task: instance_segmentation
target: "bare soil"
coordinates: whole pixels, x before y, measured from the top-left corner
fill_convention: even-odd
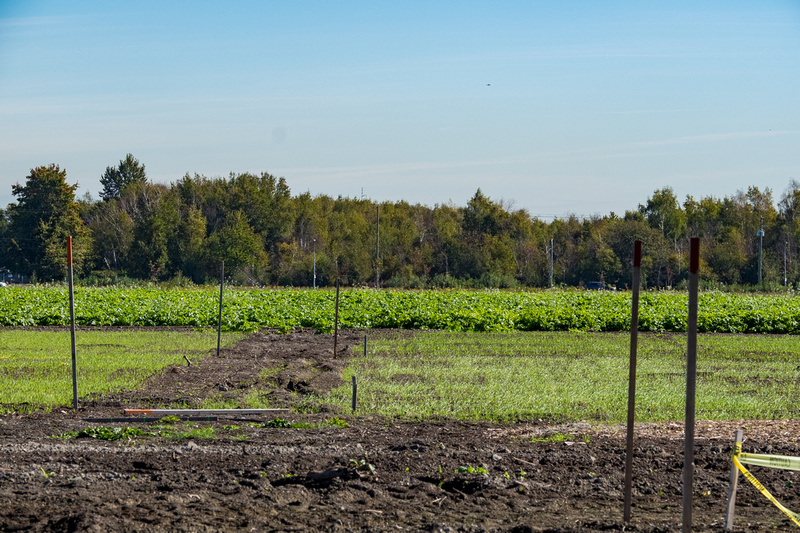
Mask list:
[[[172,367],[153,377],[143,389],[85,400],[77,413],[66,407],[47,413],[0,415],[0,531],[507,531],[520,532],[623,531],[662,532],[681,530],[682,513],[683,428],[681,423],[638,424],[635,444],[632,521],[623,523],[625,429],[581,422],[561,423],[540,419],[505,425],[444,420],[417,422],[349,415],[330,406],[314,413],[287,413],[284,417],[296,422],[322,422],[336,415],[350,426],[301,429],[253,427],[245,421],[181,422],[188,429],[213,427],[216,437],[173,440],[159,437],[140,437],[111,442],[86,438],[63,440],[51,436],[95,426],[121,427],[119,423],[89,423],[86,418],[121,417],[123,407],[197,406],[206,398],[240,398],[257,389],[275,405],[302,407],[305,395],[325,392],[343,383],[341,375],[354,346],[362,342],[362,331],[339,332],[339,353],[334,357],[332,336],[303,332],[286,335],[259,333],[189,366]],[[771,421],[698,422],[696,428],[693,531],[723,531],[734,429],[745,429],[745,451],[799,456],[800,427],[795,420]],[[740,476],[734,531],[788,530],[795,526]],[[753,473],[787,508],[800,509],[800,475],[787,471],[753,468]],[[255,423],[273,419],[253,417]],[[259,375],[264,368],[279,370]]]

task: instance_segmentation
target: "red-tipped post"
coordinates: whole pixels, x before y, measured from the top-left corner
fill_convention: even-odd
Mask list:
[[[72,236],[67,236],[67,261],[69,296],[70,319],[71,327],[71,344],[72,366],[73,396],[73,408],[77,411],[78,405],[77,378],[75,324],[74,292],[73,273],[73,257]]]
[[[636,370],[637,358],[640,275],[642,244],[641,240],[636,240],[634,244],[632,298],[630,356],[627,425],[627,437],[624,503],[624,521],[629,522],[631,518],[633,451],[635,412]]]
[[[692,517],[694,458],[695,415],[697,349],[697,322],[699,271],[699,237],[692,237],[690,243],[689,291],[687,331],[687,374],[685,420],[684,472],[683,485],[683,533],[691,533],[692,525]]]

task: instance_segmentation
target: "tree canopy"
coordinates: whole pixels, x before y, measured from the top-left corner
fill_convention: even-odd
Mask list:
[[[130,152],[124,159],[120,161],[117,167],[107,167],[104,173],[100,178],[100,182],[103,187],[100,195],[103,200],[111,200],[119,197],[124,189],[129,186],[135,184],[142,184],[147,182],[145,168]]]
[[[24,275],[46,280],[65,277],[67,264],[66,236],[74,237],[73,258],[75,268],[79,270],[91,262],[92,236],[78,214],[78,207],[73,196],[78,184],[70,185],[66,182],[66,171],[53,164],[32,169],[24,185],[17,184],[12,187],[12,192],[17,199],[17,203],[8,205],[4,245],[7,264],[3,266]]]
[[[721,198],[688,196],[681,202],[669,186],[658,189],[640,205],[621,216],[611,213],[582,219],[574,216],[545,221],[491,198],[478,189],[464,207],[441,203],[434,206],[310,194],[293,195],[285,180],[266,173],[245,173],[216,178],[188,174],[168,185],[150,183],[142,165],[129,153],[116,168],[107,167],[101,201],[74,200],[76,186],[66,183],[66,172],[55,165],[33,169],[24,184],[11,187],[17,201],[0,213],[1,267],[44,280],[64,277],[63,239],[72,234],[76,243],[76,264],[82,275],[103,278],[123,276],[161,281],[178,276],[200,283],[217,278],[222,260],[231,282],[244,284],[310,286],[315,265],[318,285],[332,285],[337,278],[350,285],[374,285],[377,268],[382,286],[399,287],[549,287],[552,256],[553,283],[574,286],[596,280],[623,287],[629,285],[634,240],[644,241],[642,283],[651,288],[675,287],[686,281],[689,237],[698,235],[702,240],[701,276],[708,284],[757,284],[759,245],[763,245],[762,256],[763,279],[768,283],[800,283],[800,184],[792,180],[775,205],[772,190],[753,186]],[[380,210],[380,231],[376,257],[377,206]],[[756,234],[763,227],[763,241]]]

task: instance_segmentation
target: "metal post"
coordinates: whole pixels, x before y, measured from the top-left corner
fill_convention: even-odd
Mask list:
[[[72,237],[68,235],[67,240],[68,277],[70,318],[71,328],[71,346],[72,368],[73,394],[73,409],[78,410],[77,374],[76,353],[75,322],[74,295],[73,262],[73,258]]]
[[[739,472],[736,465],[733,463],[730,476],[729,493],[726,512],[725,525],[725,530],[731,530],[733,529],[736,494],[738,486],[738,476]],[[736,430],[734,437],[734,449],[736,449],[737,444],[742,442],[743,436],[743,430]]]
[[[334,357],[337,357],[338,341],[338,326],[339,304],[339,278],[336,278],[336,283],[335,311],[334,330]]]
[[[314,239],[313,242],[313,288],[316,289],[316,276],[317,278],[316,271],[316,239]]]
[[[221,263],[220,286],[219,306],[218,323],[217,355],[218,358],[220,356],[221,334],[221,322],[222,318],[223,298],[224,274],[224,259]]]
[[[641,240],[636,240],[634,244],[633,271],[633,286],[631,320],[631,332],[628,399],[626,457],[624,504],[624,521],[629,522],[631,518],[632,470],[633,466],[633,440],[635,416],[636,365],[637,361],[639,301],[641,256],[642,244]]]
[[[690,533],[692,528],[693,477],[694,471],[695,400],[696,386],[697,327],[698,289],[699,255],[699,237],[691,237],[690,260],[689,291],[687,334],[687,378],[686,393],[683,492],[683,533]]]
[[[352,411],[354,412],[356,411],[357,403],[357,379],[355,375],[353,375],[352,378]]]
[[[758,230],[757,235],[759,238],[759,245],[758,268],[758,281],[759,285],[762,284],[762,260],[763,238],[764,234],[763,225],[763,215],[761,219],[760,229]]]
[[[375,285],[376,291],[379,287],[379,271],[380,267],[379,258],[379,204],[376,207],[376,264],[376,281]]]

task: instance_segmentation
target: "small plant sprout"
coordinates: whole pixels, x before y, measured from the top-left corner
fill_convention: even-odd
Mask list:
[[[488,471],[482,467],[474,467],[469,465],[467,466],[461,466],[456,469],[455,472],[461,474],[467,473],[471,474],[476,473],[474,474],[488,475]]]
[[[368,473],[375,474],[376,469],[372,464],[368,462],[368,458],[366,454],[364,459],[357,460],[355,459],[351,459],[350,462],[354,464],[354,467],[356,471]]]
[[[48,473],[43,467],[40,467],[40,469],[45,478],[49,479],[50,478],[55,475],[55,472],[52,471]]]
[[[332,425],[343,428],[349,428],[350,426],[346,421],[342,420],[337,417],[333,417],[327,422]]]

